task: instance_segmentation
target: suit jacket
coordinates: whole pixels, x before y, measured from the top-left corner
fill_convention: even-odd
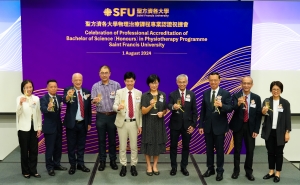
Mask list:
[[[199,128],[203,128],[205,133],[210,133],[212,130],[215,135],[219,135],[224,134],[229,131],[228,124],[227,113],[230,113],[232,110],[231,100],[231,96],[229,92],[219,87],[219,90],[217,95],[215,96],[222,96],[221,100],[222,104],[222,108],[218,107],[220,111],[220,115],[219,113],[213,113],[214,109],[211,104],[211,89],[206,90],[203,94],[202,105],[200,115],[200,119]]]
[[[33,102],[30,102],[28,100],[20,105],[20,101],[21,97],[24,97],[24,95],[20,95],[22,96],[18,96],[16,100],[17,104],[16,117],[16,126],[17,130],[26,131],[30,131],[31,127],[31,114],[32,112],[33,118],[33,123],[34,129],[35,131],[40,130],[42,130],[42,115],[40,109],[40,100],[38,96],[32,95],[31,96]],[[35,104],[34,108],[30,107],[30,104],[33,103]],[[33,112],[30,111],[32,111],[33,108]]]
[[[57,102],[59,106],[57,111],[53,112],[47,110],[50,99],[50,97],[48,93],[46,93],[40,100],[40,106],[41,112],[42,112],[44,117],[43,124],[43,133],[48,134],[52,134],[58,131],[59,130],[61,130],[62,123],[60,115],[61,111],[62,102],[62,98],[60,95],[56,95],[57,101]],[[55,106],[57,106],[56,104]]]
[[[280,104],[281,104],[283,108],[283,112],[278,112],[277,127],[276,131],[277,135],[277,144],[278,146],[286,144],[285,143],[285,136],[286,130],[292,131],[291,130],[291,116],[290,103],[285,99],[281,97],[280,96],[279,103]],[[273,111],[269,111],[271,110],[268,111],[269,116],[264,116],[264,120],[262,130],[262,138],[265,138],[263,139],[268,140],[270,133],[272,129],[273,117]],[[270,97],[270,107],[272,110],[274,109],[273,104],[273,97]],[[263,103],[264,106],[265,102],[265,100]]]
[[[257,133],[258,135],[261,123],[261,97],[256,94],[251,92],[250,95],[250,105],[248,105],[249,109],[249,123],[248,125],[251,136],[253,132]],[[244,109],[243,110],[244,104],[239,105],[238,107],[238,98],[240,98],[243,94],[242,90],[232,96],[233,105],[232,105],[234,112],[234,113],[231,120],[229,124],[229,128],[234,132],[236,132],[243,128],[244,121]],[[251,106],[251,101],[253,101],[256,103]]]
[[[198,114],[197,113],[196,98],[194,92],[191,91],[186,89],[186,96],[190,94],[190,101],[186,101],[186,97],[185,99],[184,106],[180,107],[184,110],[184,112],[179,109],[177,112],[177,110],[173,110],[173,106],[177,101],[178,98],[181,98],[181,95],[178,89],[170,93],[169,98],[168,108],[172,111],[172,114],[170,118],[169,128],[175,130],[180,130],[182,126],[183,123],[183,125],[186,130],[191,126],[195,128],[196,126]]]
[[[121,100],[125,100],[127,95],[127,89],[126,87],[118,90],[117,89],[115,100],[113,106],[113,110],[117,112],[116,121],[115,119],[115,124],[117,127],[121,127],[123,126],[126,115],[127,109],[125,104],[125,108],[119,111],[118,112],[118,107],[121,102]],[[142,92],[134,88],[133,90],[134,92],[135,103],[135,107],[134,116],[136,120],[137,127],[142,127],[142,121],[141,104],[141,100]],[[139,101],[136,100],[139,99]]]
[[[73,86],[71,86],[64,89],[64,93],[63,100],[66,104],[67,105],[65,117],[63,122],[66,127],[70,129],[73,129],[76,123],[76,116],[78,108],[79,108],[78,103],[78,97],[76,92],[74,92],[74,94],[73,101],[75,102],[66,101],[67,93],[69,89],[73,88]],[[87,128],[91,123],[92,114],[91,107],[91,93],[89,90],[82,88],[82,94],[84,106],[84,121],[86,129],[87,132]],[[84,98],[85,95],[88,98]]]

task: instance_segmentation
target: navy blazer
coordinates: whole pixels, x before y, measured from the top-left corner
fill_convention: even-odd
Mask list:
[[[40,107],[41,111],[43,114],[44,118],[42,128],[43,133],[48,134],[52,134],[56,132],[61,130],[62,125],[61,116],[61,112],[62,98],[60,95],[56,95],[58,106],[59,104],[58,110],[54,112],[51,112],[47,110],[50,99],[50,97],[48,93],[47,93],[42,97],[40,99]],[[55,106],[57,106],[56,104]]]
[[[285,99],[281,97],[280,96],[279,103],[280,104],[281,104],[283,108],[283,112],[278,112],[277,126],[276,130],[277,138],[277,144],[278,146],[286,144],[285,143],[285,136],[286,130],[292,131],[291,130],[291,116],[290,103]],[[273,117],[273,111],[268,110],[268,112],[269,116],[264,116],[264,120],[262,128],[262,135],[261,137],[266,140],[268,140],[269,137],[272,129]],[[270,107],[272,110],[274,109],[273,104],[273,97],[271,97],[269,98],[270,102]],[[265,100],[263,103],[264,106],[265,102]]]
[[[200,115],[200,119],[199,128],[203,128],[205,133],[210,133],[212,127],[212,130],[215,135],[219,135],[224,134],[229,131],[228,124],[227,113],[230,113],[232,110],[231,100],[231,96],[229,92],[219,87],[219,90],[217,95],[215,96],[222,96],[221,100],[222,104],[222,108],[218,107],[220,111],[220,115],[219,113],[213,113],[214,111],[214,107],[212,107],[211,102],[211,97],[210,92],[211,94],[211,89],[206,90],[203,94],[202,105]]]
[[[189,126],[196,127],[197,119],[198,116],[197,113],[196,98],[194,92],[191,91],[186,89],[186,96],[190,94],[190,101],[186,101],[184,102],[184,106],[182,106],[183,112],[179,109],[178,111],[176,110],[172,110],[173,105],[176,103],[178,98],[181,98],[181,96],[178,89],[170,93],[169,98],[168,109],[172,111],[172,114],[170,118],[170,122],[169,125],[170,129],[176,130],[180,130],[182,126],[182,122],[185,129],[188,129]]]
[[[71,86],[64,89],[64,93],[63,100],[66,104],[67,105],[66,112],[64,120],[64,124],[67,128],[72,129],[74,128],[76,121],[76,116],[78,108],[78,98],[76,94],[78,93],[74,92],[73,102],[68,102],[66,101],[67,93],[69,89],[73,88],[75,87]],[[84,120],[86,128],[86,132],[87,130],[87,128],[91,123],[92,114],[91,109],[91,93],[89,90],[82,88],[82,93],[83,91],[82,97],[85,95],[89,95],[88,98],[84,99],[83,97],[84,109]]]
[[[250,136],[254,132],[258,134],[259,132],[260,127],[261,123],[261,100],[260,96],[256,94],[251,92],[250,95],[250,105],[248,105],[249,109],[249,122],[248,127],[249,125]],[[232,96],[233,109],[234,111],[232,118],[229,124],[229,128],[234,132],[239,132],[241,128],[242,129],[244,122],[244,108],[243,110],[244,104],[239,105],[238,107],[238,98],[240,98],[243,94],[242,90]],[[251,101],[255,103],[251,107]]]

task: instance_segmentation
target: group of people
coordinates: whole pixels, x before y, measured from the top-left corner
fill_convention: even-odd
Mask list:
[[[45,137],[46,153],[46,166],[49,175],[54,176],[56,170],[68,170],[60,164],[62,143],[62,124],[66,127],[68,150],[68,156],[70,165],[69,174],[74,174],[77,169],[86,172],[90,171],[84,164],[84,152],[87,132],[91,129],[91,104],[97,105],[96,126],[98,137],[100,163],[98,167],[98,171],[104,171],[106,167],[106,134],[108,135],[110,167],[114,170],[118,170],[116,150],[116,133],[118,133],[119,141],[119,157],[121,168],[119,175],[123,178],[127,174],[127,142],[129,138],[131,154],[130,172],[133,177],[138,175],[136,167],[138,160],[137,138],[141,133],[141,147],[140,152],[144,154],[147,163],[146,172],[147,176],[159,175],[158,163],[159,155],[166,152],[167,136],[164,117],[169,109],[171,113],[169,125],[170,131],[170,150],[171,168],[170,175],[174,176],[177,172],[177,148],[180,135],[182,139],[182,156],[180,164],[180,170],[184,176],[190,176],[187,169],[191,136],[197,126],[198,113],[196,103],[196,97],[194,93],[186,88],[188,84],[188,76],[184,74],[177,76],[176,81],[179,88],[169,94],[168,101],[165,93],[159,90],[160,77],[154,74],[149,76],[146,81],[150,91],[143,93],[134,87],[136,78],[134,72],[126,72],[124,76],[125,87],[121,88],[119,83],[110,79],[111,71],[108,65],[100,66],[99,76],[101,80],[93,85],[91,92],[82,87],[83,76],[76,72],[72,77],[73,85],[64,89],[63,98],[57,94],[57,83],[54,79],[47,82],[47,93],[40,99],[32,94],[34,88],[31,80],[22,81],[21,88],[22,95],[17,98],[17,125],[21,154],[21,161],[22,173],[25,178],[36,177],[41,177],[37,170],[38,138],[43,131]],[[224,140],[229,128],[233,131],[234,147],[234,165],[232,178],[237,179],[240,172],[240,154],[244,138],[246,149],[246,159],[244,167],[247,178],[251,181],[255,180],[252,167],[255,144],[255,139],[259,133],[262,115],[264,119],[262,126],[262,136],[265,140],[268,153],[269,173],[262,178],[267,179],[274,178],[274,182],[279,182],[283,159],[283,149],[285,144],[289,139],[289,133],[291,129],[290,103],[279,95],[283,92],[283,84],[278,81],[272,82],[270,86],[271,97],[265,100],[262,107],[260,96],[252,92],[253,81],[251,77],[244,77],[241,81],[242,90],[232,96],[229,92],[219,87],[220,81],[220,75],[216,72],[212,72],[208,77],[210,88],[203,93],[198,130],[200,134],[204,134],[205,138],[207,161],[207,171],[202,175],[207,178],[217,172],[216,180],[220,182],[223,178],[224,152]],[[60,117],[61,105],[68,105],[63,123]],[[214,148],[217,156],[216,171],[214,164]],[[229,123],[227,115],[233,111],[233,115]],[[42,125],[42,112],[45,117]]]

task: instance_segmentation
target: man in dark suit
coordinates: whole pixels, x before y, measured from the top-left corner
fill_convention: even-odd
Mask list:
[[[82,88],[82,84],[83,78],[80,73],[75,73],[72,77],[73,86],[64,89],[64,96],[63,98],[67,105],[66,113],[64,120],[64,124],[66,127],[67,140],[68,148],[68,152],[69,162],[71,166],[69,170],[69,174],[73,175],[76,171],[76,163],[77,165],[77,169],[87,173],[91,171],[84,164],[84,156],[86,140],[87,131],[89,131],[91,127],[91,115],[92,117],[91,108],[91,102],[90,91],[86,89]],[[75,157],[76,146],[77,148],[77,152]]]
[[[217,157],[217,175],[216,180],[220,182],[223,178],[223,174],[224,170],[223,168],[224,162],[224,145],[225,133],[228,132],[228,126],[227,113],[232,112],[231,100],[231,96],[229,92],[219,87],[220,81],[220,76],[218,72],[214,72],[209,74],[209,82],[211,89],[204,91],[200,116],[199,132],[202,136],[203,132],[205,135],[207,161],[208,170],[203,174],[204,177],[208,177],[211,175],[215,174],[214,161],[214,148],[216,149]]]
[[[170,139],[171,145],[170,150],[171,168],[170,175],[172,176],[176,175],[177,171],[177,160],[176,162],[177,155],[177,151],[178,141],[180,134],[182,137],[182,150],[181,171],[185,176],[189,176],[189,172],[186,168],[188,164],[189,148],[191,137],[191,133],[193,132],[196,125],[197,117],[197,111],[195,94],[191,91],[186,89],[188,82],[188,76],[184,74],[180,74],[176,79],[177,84],[179,89],[176,90],[170,93],[168,107],[172,112],[169,125],[170,129]]]
[[[47,83],[47,87],[48,93],[43,96],[40,100],[40,107],[44,117],[43,123],[42,130],[44,134],[46,150],[45,158],[46,164],[46,168],[50,176],[54,176],[55,174],[54,170],[67,170],[67,168],[61,166],[60,161],[61,161],[62,147],[62,122],[60,117],[62,101],[62,97],[56,94],[57,90],[57,84],[56,80],[48,80]]]
[[[257,95],[250,91],[253,85],[253,81],[251,77],[243,77],[241,83],[242,90],[239,92],[233,95],[233,107],[234,113],[229,125],[230,129],[233,131],[234,147],[234,168],[232,176],[233,179],[237,179],[239,175],[240,169],[240,154],[242,146],[242,140],[244,139],[245,144],[246,148],[246,158],[244,166],[248,180],[252,181],[256,180],[252,174],[253,172],[252,166],[253,162],[253,156],[255,145],[255,139],[259,132],[261,121],[261,98]]]

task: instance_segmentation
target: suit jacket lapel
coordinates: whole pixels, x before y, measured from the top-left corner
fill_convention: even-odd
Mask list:
[[[213,110],[211,104],[211,87],[209,91],[207,91],[207,96],[206,94],[207,100],[206,101],[208,102],[209,106],[208,105],[209,109],[209,110]]]
[[[270,108],[273,110],[274,109],[273,106],[273,97],[271,97],[269,98],[270,102]],[[269,113],[269,114],[271,121],[271,125],[273,122],[273,111],[268,111]]]
[[[281,123],[280,121],[282,116],[282,112],[278,112],[278,116],[277,125]],[[279,99],[279,104],[282,104],[282,98]]]

